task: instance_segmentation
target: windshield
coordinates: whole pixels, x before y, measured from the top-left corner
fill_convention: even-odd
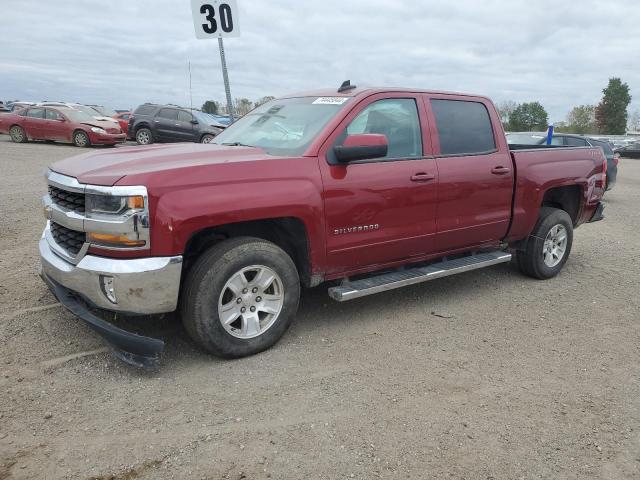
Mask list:
[[[348,101],[350,97],[300,97],[274,100],[258,107],[232,124],[215,138],[213,143],[220,144],[255,146],[263,149],[268,153],[274,155],[294,156],[302,154],[319,132],[344,106]]]
[[[110,117],[116,115],[116,112],[107,108],[103,106],[94,106],[90,108],[92,108],[100,114],[100,115]]]
[[[212,125],[216,126],[221,124],[220,123],[214,116],[201,111],[191,111],[191,112],[196,119],[200,122],[208,125]]]
[[[60,109],[60,112],[69,118],[72,122],[81,123],[85,123],[89,122],[91,123],[95,123],[95,118],[91,115],[90,115],[83,111],[70,108],[65,109]]]

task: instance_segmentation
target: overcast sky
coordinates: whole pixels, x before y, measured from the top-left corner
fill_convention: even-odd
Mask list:
[[[359,85],[419,87],[486,94],[498,102],[504,100],[527,101],[540,100],[554,121],[563,120],[572,106],[598,102],[609,77],[618,76],[629,84],[633,98],[630,110],[640,109],[640,9],[634,0],[584,1],[457,0],[453,2],[382,0],[303,1],[299,0],[240,0],[241,37],[225,40],[232,96],[252,98],[323,87],[336,87],[346,78]],[[0,0],[2,25],[0,29],[0,99],[59,100],[102,104],[115,108],[130,108],[147,101],[189,105],[188,60],[192,63],[193,104],[199,106],[207,99],[225,100],[217,41],[195,39],[189,0]]]

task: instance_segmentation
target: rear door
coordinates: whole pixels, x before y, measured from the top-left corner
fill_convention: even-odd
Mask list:
[[[174,141],[177,139],[176,126],[178,115],[178,110],[171,108],[161,108],[154,118],[154,127],[157,135],[161,140],[170,141]]]
[[[498,136],[493,127],[499,120],[489,102],[481,98],[440,95],[424,95],[430,120],[432,139],[439,177],[436,223],[436,244],[438,251],[442,252],[499,241],[506,235],[510,219],[513,188],[513,172],[511,157],[503,135]]]
[[[44,131],[44,117],[45,109],[42,107],[36,107],[32,108],[29,108],[25,115],[24,128],[27,133],[27,137],[34,139],[43,139]]]
[[[437,169],[431,151],[423,106],[416,95],[404,93],[374,95],[363,100],[350,112],[326,141],[319,153],[319,161],[324,189],[323,196],[325,208],[328,274],[349,273],[371,270],[390,264],[425,255],[434,250],[435,226],[435,203],[437,191]],[[347,134],[376,133],[385,135],[389,144],[387,157],[346,163],[337,163],[333,156],[333,146],[342,145]]]
[[[45,120],[43,123],[43,138],[50,140],[70,140],[69,124],[61,114],[55,110],[48,108],[45,111]]]

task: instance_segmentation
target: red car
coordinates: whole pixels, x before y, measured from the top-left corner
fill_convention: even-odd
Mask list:
[[[81,147],[88,147],[92,145],[113,145],[126,141],[126,136],[118,126],[114,126],[113,122],[97,120],[81,111],[64,107],[52,107],[32,106],[11,114],[1,115],[0,120],[0,133],[8,133],[14,142],[21,143],[31,140],[43,140],[69,142]]]
[[[122,131],[126,133],[128,131],[128,127],[129,119],[131,115],[131,112],[120,112],[112,116],[119,124]]]

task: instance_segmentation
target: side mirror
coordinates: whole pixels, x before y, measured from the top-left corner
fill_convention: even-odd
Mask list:
[[[60,122],[66,122],[66,119],[64,118],[57,118],[56,120]]]
[[[346,163],[351,161],[369,159],[380,158],[387,155],[388,147],[388,142],[386,136],[382,134],[355,134],[346,136],[344,143],[333,148],[337,160],[342,163]]]
[[[196,125],[194,124],[198,124],[198,121],[196,119],[192,119],[190,122],[190,123]]]

